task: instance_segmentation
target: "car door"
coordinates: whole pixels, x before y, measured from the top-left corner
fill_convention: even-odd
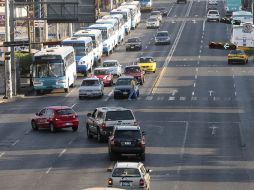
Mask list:
[[[44,123],[45,127],[49,127],[49,125],[53,118],[54,114],[52,113],[54,113],[52,109],[46,109],[45,119],[46,117],[45,121],[45,125]]]
[[[95,109],[92,114],[90,118],[89,116],[88,123],[89,121],[90,130],[92,133],[96,133],[97,132],[97,128],[96,121],[98,111],[99,110]]]
[[[41,110],[38,114],[36,118],[36,123],[39,128],[42,127],[42,128],[45,127],[44,123],[45,123],[46,109],[47,108],[45,108]]]

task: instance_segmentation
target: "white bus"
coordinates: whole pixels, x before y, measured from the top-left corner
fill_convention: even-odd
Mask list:
[[[126,2],[125,2],[121,4],[122,6],[129,5],[133,5],[136,7],[135,11],[136,9],[137,21],[138,25],[141,21],[141,5],[139,1],[128,1]]]
[[[100,30],[92,29],[83,29],[85,30],[80,30],[73,34],[75,35],[72,36],[77,37],[91,37],[93,42],[93,49],[94,59],[94,63],[99,63],[101,62],[101,58],[103,53],[103,46],[102,35]]]
[[[125,35],[125,28],[124,24],[125,24],[123,17],[123,15],[121,14],[116,14],[112,15],[106,15],[102,17],[102,19],[106,18],[105,19],[113,18],[118,20],[119,25],[118,29],[119,31],[118,35],[119,33],[119,37],[118,42],[120,43],[124,41]]]
[[[240,20],[242,24],[243,23],[252,23],[253,25],[253,16],[251,12],[245,11],[234,11],[232,14],[232,19],[235,20]]]
[[[115,41],[115,35],[118,35],[114,32],[113,25],[111,24],[95,24],[91,25],[87,28],[93,29],[97,29],[101,30],[102,34],[103,46],[103,53],[107,56],[111,53],[113,52],[114,48],[114,43],[115,45],[114,39]]]
[[[124,19],[125,25],[124,23],[125,29],[125,33],[128,34],[130,33],[131,25],[131,15],[130,10],[125,8],[126,9],[113,9],[110,13],[110,15],[121,14],[122,14]]]
[[[73,47],[75,51],[77,67],[77,73],[80,73],[85,75],[83,76],[87,76],[87,73],[91,71],[94,63],[93,46],[92,38],[90,37],[72,37],[64,40],[63,40],[61,44],[64,46],[73,46]]]
[[[40,93],[43,91],[63,88],[67,94],[69,91],[69,86],[73,86],[77,76],[76,69],[75,55],[74,48],[70,46],[64,47],[54,47],[45,49],[38,52],[34,54],[32,68],[32,75],[33,87],[36,92]]]
[[[131,16],[131,29],[135,29],[140,22],[141,20],[141,14],[139,10],[138,12],[138,7],[137,9],[136,5],[129,5],[128,4],[118,7],[120,9],[124,9],[126,8],[130,10]]]
[[[112,24],[113,26],[114,33],[117,35],[114,35],[115,39],[114,40],[114,47],[116,47],[118,45],[119,41],[119,24],[117,19],[111,18],[107,19],[103,18],[105,19],[98,19],[96,22],[96,24]]]

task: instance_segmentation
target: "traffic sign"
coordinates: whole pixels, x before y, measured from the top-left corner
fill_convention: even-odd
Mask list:
[[[29,42],[27,41],[14,41],[10,42],[3,42],[3,46],[6,47],[22,46],[29,46]]]

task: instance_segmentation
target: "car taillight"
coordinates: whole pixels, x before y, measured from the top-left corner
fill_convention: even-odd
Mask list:
[[[106,128],[106,124],[104,123],[102,123],[101,126],[101,128]]]
[[[108,180],[108,186],[112,186],[113,184],[113,180],[114,179],[110,178]]]
[[[76,118],[78,118],[78,115],[73,115],[74,120]]]
[[[138,122],[136,121],[134,121],[134,125],[137,126],[138,124]]]
[[[144,185],[144,179],[141,178],[139,182],[139,186],[143,187]]]

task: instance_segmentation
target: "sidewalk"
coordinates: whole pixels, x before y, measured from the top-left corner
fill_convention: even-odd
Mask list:
[[[21,88],[19,92],[18,92],[16,96],[14,96],[10,99],[5,99],[4,96],[5,98],[5,94],[0,94],[0,104],[4,103],[13,102],[19,99],[21,99],[25,97],[26,96],[31,95],[31,94],[33,91],[32,87],[26,86],[28,87]]]

